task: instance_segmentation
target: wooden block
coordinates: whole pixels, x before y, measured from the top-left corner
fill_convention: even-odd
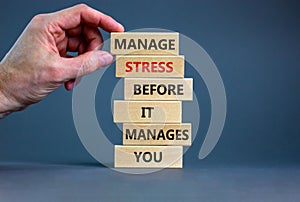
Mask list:
[[[182,103],[179,101],[124,101],[114,100],[114,122],[119,123],[127,123],[131,122],[140,123],[180,123],[182,114]]]
[[[186,123],[178,124],[133,124],[123,123],[123,144],[126,145],[174,145],[191,146],[191,139],[192,133],[191,128],[191,124]]]
[[[115,145],[115,159],[114,163],[116,168],[182,168],[182,164],[183,164],[182,160],[183,150],[182,146],[123,146]]]
[[[161,78],[166,77],[170,77],[174,78],[178,77],[183,78],[184,76],[184,56],[162,56],[164,55],[158,56],[142,56],[136,55],[138,56],[116,56],[116,77],[125,77],[138,78],[145,77],[149,78],[156,77]]]
[[[145,78],[140,79],[130,78],[125,78],[124,83],[124,99],[127,100],[193,100],[193,78],[178,79],[174,79],[166,78],[168,79],[153,78],[149,79]]]
[[[169,33],[165,32],[155,32],[157,33],[145,32],[112,32],[111,35],[111,53],[118,55],[124,55],[128,54],[133,55],[179,55],[179,34],[173,32]]]

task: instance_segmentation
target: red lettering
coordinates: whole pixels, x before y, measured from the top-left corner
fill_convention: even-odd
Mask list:
[[[166,65],[167,69],[166,72],[173,72],[173,62],[167,62]]]
[[[158,67],[159,65],[159,69],[158,72],[160,72],[160,73],[165,71],[165,65],[164,67],[165,63],[166,62],[159,62]]]
[[[157,63],[158,62],[151,62],[151,72],[157,72],[157,67],[158,69]]]
[[[139,72],[139,65],[142,63],[140,62],[134,62],[132,63],[136,65],[135,66],[136,72]]]
[[[128,72],[133,72],[131,71],[140,72],[151,72],[155,73],[157,72],[161,73],[165,72],[168,73],[173,72],[174,68],[173,67],[173,62],[162,62],[164,61],[158,62],[154,62],[156,61],[150,62],[144,62],[134,61],[132,62],[126,62],[125,65],[125,71]]]
[[[146,72],[144,71],[148,72],[152,72],[149,70],[150,63],[149,65],[149,62],[142,62],[142,72]]]
[[[131,72],[133,69],[131,65],[130,67],[131,62],[126,62],[125,66],[126,64],[126,70],[124,71],[128,72]]]

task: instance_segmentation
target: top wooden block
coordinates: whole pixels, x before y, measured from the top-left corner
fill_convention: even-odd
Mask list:
[[[115,55],[179,55],[179,33],[171,32],[173,33],[161,32],[157,32],[153,33],[149,32],[111,32],[111,53]]]

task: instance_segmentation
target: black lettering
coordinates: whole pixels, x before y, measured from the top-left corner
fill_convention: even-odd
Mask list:
[[[143,41],[140,39],[138,39],[138,49],[141,49],[141,45],[142,47],[142,48],[146,50],[147,48],[147,39],[144,40],[144,44]]]
[[[154,161],[158,163],[162,161],[162,152],[159,152],[160,155],[159,159],[157,159],[157,155],[156,154],[158,153],[154,152]]]
[[[155,40],[153,39],[152,38],[149,44],[148,50],[152,50],[150,49],[154,48],[154,50],[157,50],[157,46]]]
[[[134,95],[141,95],[139,94],[146,95],[151,95],[155,94],[156,91],[158,95],[167,95],[165,94],[172,95],[184,95],[184,85],[182,84],[176,84],[178,85],[172,84],[167,84],[169,85],[161,84],[141,84],[143,85],[138,84],[134,84]]]
[[[158,141],[161,137],[164,141],[165,139],[165,137],[164,132],[165,131],[161,130],[158,132],[157,139]]]
[[[181,140],[181,130],[176,130],[176,140]]]
[[[161,39],[158,44],[159,48],[159,49],[163,50],[167,50],[168,46],[167,44],[167,40],[165,39]]]
[[[128,139],[132,140],[132,139],[136,140],[136,129],[133,129],[131,134],[130,132],[130,129],[126,129],[126,139]]]
[[[183,90],[184,90],[183,85],[184,84],[178,84],[177,89],[177,94],[180,95],[184,95]]]
[[[143,85],[143,95],[149,95],[149,85]]]
[[[182,131],[183,138],[181,139],[184,140],[188,140],[189,138],[189,130],[186,129]]]
[[[170,39],[169,42],[169,50],[175,50],[175,39]]]
[[[136,158],[136,162],[139,162],[140,157],[142,153],[143,152],[139,152],[139,154],[137,154],[137,152],[134,152]]]
[[[152,161],[152,154],[149,152],[144,152],[143,156],[143,160],[148,163],[148,162]],[[150,156],[148,157],[150,158],[146,158],[146,155]]]
[[[153,94],[153,92],[156,91],[156,87],[155,89],[156,85],[157,84],[150,84],[150,91],[152,96]]]
[[[142,107],[142,113],[141,118],[146,118],[145,111],[146,111],[146,107]]]
[[[174,140],[174,131],[175,130],[171,129],[166,132],[166,136],[168,140]]]
[[[115,39],[115,49],[120,49],[127,50],[125,49],[142,50],[175,50],[175,39],[162,39],[158,41],[154,39],[151,39],[149,42],[148,39],[129,39],[128,44],[126,39]]]
[[[171,94],[176,95],[175,88],[176,90],[176,86],[173,84],[169,84],[168,87],[168,95],[173,95]]]
[[[146,140],[146,136],[145,135],[144,130],[140,130],[138,137],[138,141],[139,140],[143,139]]]
[[[166,93],[167,89],[167,87],[165,85],[161,84],[159,86],[158,84],[157,91],[159,95],[164,95]]]
[[[134,95],[140,95],[141,93],[141,86],[138,84],[134,84]]]
[[[135,49],[136,49],[136,45],[134,39],[130,39],[130,41],[129,41],[127,49],[132,49],[130,48]]]
[[[154,108],[155,107],[142,107],[142,113],[141,118],[146,118],[146,109],[148,113],[148,118],[151,118],[152,115],[151,112]]]
[[[154,129],[152,133],[151,129],[148,129],[147,132],[147,140],[150,140],[150,136],[151,138],[151,139],[155,140],[156,138],[156,129]]]
[[[115,39],[115,49],[126,49],[126,39],[122,39],[122,42],[120,43],[119,39]]]

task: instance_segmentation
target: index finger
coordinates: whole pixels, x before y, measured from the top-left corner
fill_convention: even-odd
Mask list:
[[[122,32],[124,31],[124,27],[119,23],[111,17],[100,12],[84,4],[81,4],[74,6],[55,13],[56,17],[56,22],[62,29],[66,30],[74,28],[83,23],[90,25],[88,26],[96,27],[100,27],[106,31],[109,32]]]

